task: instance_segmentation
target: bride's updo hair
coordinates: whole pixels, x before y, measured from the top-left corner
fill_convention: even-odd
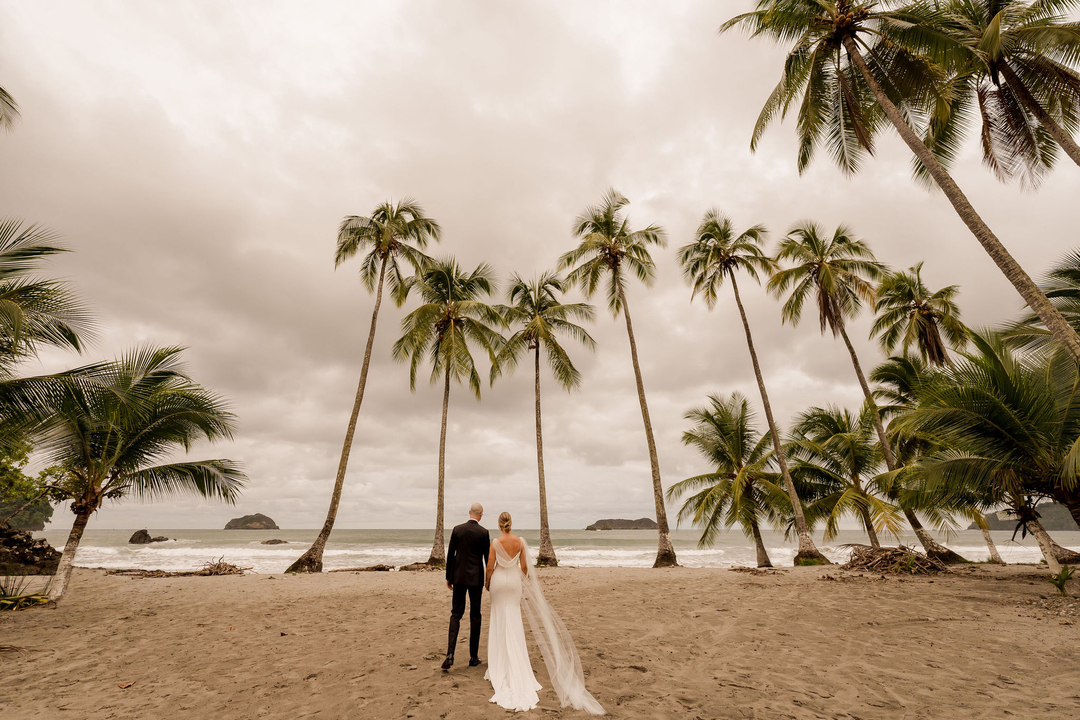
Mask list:
[[[511,515],[507,512],[502,512],[498,519],[498,526],[503,532],[510,533],[512,526],[512,522]]]

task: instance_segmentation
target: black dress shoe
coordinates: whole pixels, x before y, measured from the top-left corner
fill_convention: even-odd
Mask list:
[[[469,662],[469,666],[471,667],[475,667],[480,665],[481,664],[481,660],[479,658],[475,657],[474,658],[470,658]]]
[[[448,670],[452,667],[454,660],[454,654],[447,654],[441,666],[442,670]]]

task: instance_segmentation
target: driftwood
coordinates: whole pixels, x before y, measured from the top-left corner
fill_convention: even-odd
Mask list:
[[[438,571],[443,569],[441,566],[429,564],[429,563],[424,562],[422,563],[415,563],[401,566],[397,569],[400,571]]]
[[[391,571],[394,569],[392,565],[378,564],[373,566],[346,568],[336,569],[327,571],[331,573],[342,572],[376,572]]]
[[[183,577],[196,576],[210,576],[243,575],[245,570],[251,570],[251,567],[240,567],[230,563],[224,562],[222,557],[216,561],[204,563],[203,568],[194,571],[176,572],[157,570],[124,569],[106,570],[106,575],[120,575],[144,578]]]
[[[853,545],[851,549],[851,559],[841,567],[845,570],[859,570],[872,572],[914,575],[921,574],[925,575],[948,572],[946,565],[940,561],[904,546],[875,548],[863,545]]]

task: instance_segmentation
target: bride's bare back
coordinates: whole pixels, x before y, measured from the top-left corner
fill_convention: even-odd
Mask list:
[[[501,546],[506,555],[513,559],[517,555],[521,570],[524,575],[528,575],[528,565],[525,553],[522,552],[523,546],[521,539],[511,533],[504,531],[497,541]],[[490,582],[490,578],[496,566],[496,548],[493,542],[489,554],[487,566],[487,575],[485,584],[489,586]]]

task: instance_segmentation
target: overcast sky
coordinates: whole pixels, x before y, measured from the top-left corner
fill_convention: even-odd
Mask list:
[[[238,514],[265,512],[286,528],[318,527],[324,517],[357,380],[373,299],[361,289],[355,262],[333,269],[336,228],[343,215],[366,215],[382,200],[414,196],[445,230],[435,254],[454,254],[467,269],[489,261],[503,278],[542,272],[575,243],[570,230],[573,217],[612,186],[628,197],[631,223],[666,228],[671,246],[657,251],[655,287],[632,286],[629,295],[665,487],[708,467],[680,442],[685,412],[714,392],[741,391],[760,407],[740,323],[728,289],[713,312],[691,300],[673,259],[709,207],[718,206],[740,227],[763,222],[777,241],[798,220],[851,225],[884,262],[901,269],[924,260],[924,279],[933,287],[959,283],[964,320],[978,327],[1016,315],[1021,302],[939,193],[928,193],[910,181],[910,154],[894,132],[882,136],[876,156],[855,179],[845,178],[824,155],[801,178],[796,171],[793,122],[771,128],[755,155],[748,152],[751,127],[780,70],[784,51],[766,41],[715,32],[722,22],[752,5],[741,0],[685,2],[59,2],[0,2],[0,83],[19,101],[23,120],[0,138],[0,214],[48,225],[74,250],[51,267],[73,284],[100,317],[101,341],[85,356],[47,354],[43,366],[56,369],[110,356],[138,344],[181,344],[193,378],[229,398],[242,423],[235,442],[198,449],[198,455],[242,460],[251,480],[237,508],[194,500],[107,506],[91,527],[219,527]],[[601,517],[654,517],[648,459],[625,331],[597,299],[596,354],[569,347],[585,379],[582,390],[570,396],[544,377],[545,456],[552,526],[581,527]],[[389,351],[412,300],[401,310],[385,302],[337,527],[433,527],[441,389],[422,383],[410,394],[407,366],[392,362]],[[531,371],[529,365],[474,399],[462,386],[452,388],[447,445],[447,523],[456,523],[475,500],[494,512],[510,510],[522,528],[538,525]],[[783,327],[777,301],[747,281],[741,286],[777,417],[784,424],[801,409],[830,402],[855,407],[862,398],[842,344],[819,334],[815,321]],[[973,137],[953,176],[1020,262],[1036,277],[1076,243],[1079,168],[1063,162],[1036,194],[1000,184],[981,166]],[[851,329],[865,367],[881,358],[864,314]],[[71,522],[62,508],[51,528]]]

